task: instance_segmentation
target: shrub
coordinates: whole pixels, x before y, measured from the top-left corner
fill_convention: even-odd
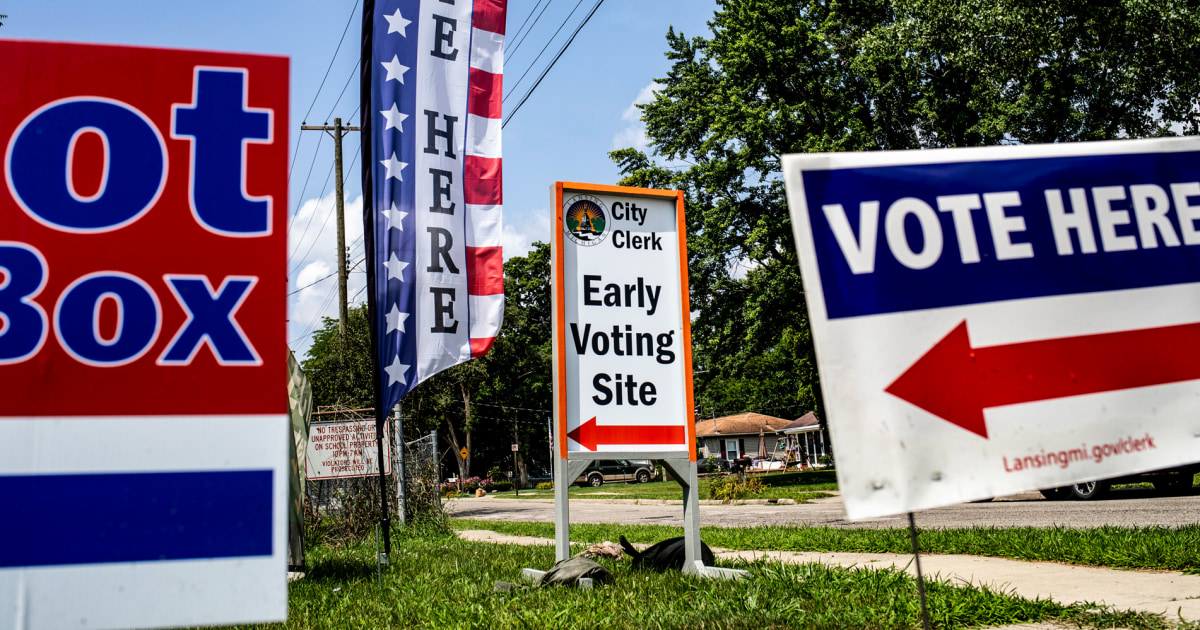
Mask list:
[[[709,498],[722,501],[727,503],[731,501],[744,499],[748,495],[755,495],[760,494],[768,488],[759,478],[750,477],[743,481],[733,474],[709,479]]]
[[[823,466],[830,467],[834,466],[834,458],[832,454],[826,454],[818,457],[817,462]]]
[[[505,492],[513,490],[513,483],[509,481],[505,481],[496,481],[491,484],[492,492]]]
[[[483,487],[481,478],[477,476],[473,476],[465,479],[461,482],[462,491],[469,494],[473,494],[477,488]],[[490,487],[490,480],[486,480]]]
[[[535,489],[540,490],[551,490],[555,487],[553,482],[541,482],[536,485]]]

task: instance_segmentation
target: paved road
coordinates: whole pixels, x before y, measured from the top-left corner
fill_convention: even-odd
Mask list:
[[[1046,527],[1058,525],[1075,528],[1096,527],[1106,525],[1135,526],[1200,524],[1200,496],[1158,497],[1147,489],[1114,490],[1108,499],[1096,501],[1046,501],[1037,492],[1005,497],[992,502],[965,504],[929,510],[916,515],[917,525],[924,528],[962,528],[974,526],[1016,527],[1021,526]],[[907,517],[901,516],[855,522],[846,522],[840,498],[835,497],[799,505],[701,505],[701,523],[706,526],[807,525],[861,528],[898,528],[907,526]],[[682,525],[682,507],[678,505],[645,505],[597,500],[572,500],[570,506],[572,523],[613,523]],[[489,498],[453,500],[448,504],[452,516],[472,519],[542,522],[554,522],[554,507],[551,501]]]

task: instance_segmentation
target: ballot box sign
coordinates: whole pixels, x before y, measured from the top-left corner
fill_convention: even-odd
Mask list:
[[[552,201],[557,209],[553,251],[555,381],[558,451],[564,458],[575,452],[584,457],[599,453],[662,453],[678,455],[693,451],[690,332],[687,281],[686,235],[681,192],[559,182],[552,190]]]
[[[865,518],[1187,464],[1200,459],[1200,257],[1200,140],[1193,138],[940,150],[783,156],[783,169],[841,489],[849,517]]]
[[[0,494],[6,500],[0,538],[0,628],[138,628],[276,621],[286,619],[286,548],[289,426],[286,353],[286,262],[288,61],[279,57],[141,48],[0,40],[0,156],[3,160],[0,208]]]

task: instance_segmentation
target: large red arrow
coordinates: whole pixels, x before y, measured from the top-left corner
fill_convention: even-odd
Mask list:
[[[598,425],[594,417],[568,432],[568,437],[589,450],[595,450],[598,444],[638,445],[659,445],[670,446],[683,444],[685,440],[684,426],[675,425]]]
[[[971,348],[965,319],[890,385],[885,391],[967,430],[988,438],[983,412],[987,408],[1073,396],[1200,379],[1200,323],[1044,340],[981,348]]]

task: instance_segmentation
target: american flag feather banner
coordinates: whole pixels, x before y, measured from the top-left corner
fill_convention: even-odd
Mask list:
[[[452,365],[485,355],[501,327],[504,306],[501,240],[501,94],[506,0],[368,0],[364,5],[362,99],[364,219],[367,238],[368,288],[382,409],[390,409],[417,384]]]

